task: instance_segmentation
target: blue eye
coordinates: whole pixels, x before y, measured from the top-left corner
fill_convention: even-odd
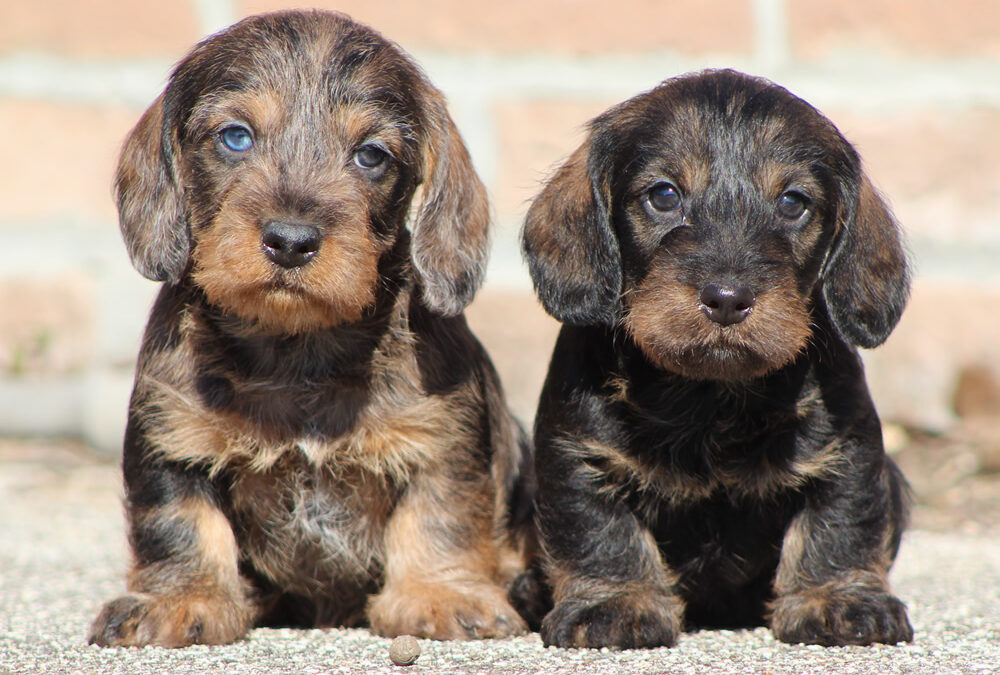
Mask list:
[[[233,125],[225,128],[220,132],[219,136],[222,143],[227,149],[233,152],[242,153],[248,151],[253,147],[254,143],[253,135],[249,129],[240,125]]]
[[[660,212],[668,212],[673,211],[680,207],[681,203],[681,196],[679,191],[674,185],[664,182],[654,186],[648,191],[647,196],[648,201],[652,208]]]
[[[358,149],[355,153],[354,158],[355,163],[362,169],[370,170],[375,169],[382,165],[389,156],[384,150],[377,146],[372,144],[367,144]]]

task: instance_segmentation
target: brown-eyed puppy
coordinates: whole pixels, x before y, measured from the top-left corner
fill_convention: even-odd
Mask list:
[[[486,196],[440,94],[402,51],[370,29],[332,12],[287,12],[251,17],[198,45],[175,69],[167,87],[130,134],[121,156],[116,187],[122,231],[135,266],[150,279],[164,281],[145,332],[130,406],[123,460],[130,542],[134,557],[126,595],[107,603],[93,625],[90,641],[104,645],[227,643],[259,624],[319,626],[369,624],[379,634],[449,638],[504,637],[526,628],[507,601],[504,586],[518,570],[527,474],[520,473],[529,448],[504,403],[495,371],[460,314],[482,279],[489,240]],[[412,234],[406,226],[414,202]]]
[[[612,108],[591,122],[588,139],[553,176],[530,208],[522,239],[535,286],[546,309],[563,322],[538,410],[535,439],[540,537],[555,606],[542,621],[542,639],[548,645],[644,647],[674,644],[682,627],[769,625],[780,640],[834,645],[905,642],[913,637],[904,606],[890,591],[886,576],[899,544],[906,514],[906,485],[883,449],[879,420],[870,398],[856,347],[873,347],[884,341],[899,318],[908,295],[908,273],[898,225],[862,170],[858,155],[831,122],[804,101],[768,81],[729,71],[711,71],[677,78]]]

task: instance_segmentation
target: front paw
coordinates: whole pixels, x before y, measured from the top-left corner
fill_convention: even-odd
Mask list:
[[[791,594],[779,598],[772,604],[771,627],[776,637],[783,642],[817,644],[826,646],[867,645],[874,643],[894,644],[912,641],[913,632],[904,603],[883,589],[852,588],[831,590],[825,587]]]
[[[460,639],[501,638],[524,633],[528,626],[507,601],[505,591],[497,585],[483,582],[422,583],[411,582],[388,586],[370,601],[368,615],[372,629],[378,634],[389,637],[407,634],[426,638],[447,640]]]
[[[674,646],[681,628],[683,608],[680,598],[660,592],[622,594],[599,601],[572,598],[560,601],[542,622],[541,636],[545,646],[598,648],[609,647],[626,649]]]
[[[102,646],[138,646],[153,645],[167,647],[181,647],[193,644],[224,644],[232,642],[245,634],[252,625],[252,610],[247,606],[221,597],[180,594],[161,597],[139,594],[125,595],[107,603],[92,625],[89,642]]]

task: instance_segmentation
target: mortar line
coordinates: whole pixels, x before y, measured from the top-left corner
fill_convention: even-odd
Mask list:
[[[707,67],[732,67],[770,76],[819,106],[848,105],[857,109],[881,112],[922,107],[1000,106],[1000,59],[939,60],[911,61],[904,64],[859,54],[806,65],[787,64],[776,68],[758,68],[750,60],[716,55],[695,59],[668,53],[571,58],[551,55],[475,56],[417,52],[416,56],[431,78],[450,97],[488,105],[498,100],[515,101],[541,98],[573,100],[616,99],[650,88],[671,75]],[[0,58],[0,96],[95,104],[122,103],[143,108],[163,87],[173,62],[162,60],[80,60],[39,54],[22,53]]]

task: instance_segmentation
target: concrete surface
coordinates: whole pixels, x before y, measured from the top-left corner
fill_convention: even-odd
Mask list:
[[[247,639],[229,646],[181,649],[103,649],[85,644],[89,624],[102,602],[123,590],[127,555],[120,502],[121,489],[118,468],[81,446],[68,443],[0,441],[0,673],[127,673],[131,675],[186,673],[266,674],[400,673],[388,659],[388,641],[361,630],[254,630]],[[423,654],[407,673],[474,673],[497,674],[544,673],[831,673],[856,674],[921,673],[936,675],[955,673],[984,675],[1000,671],[1000,539],[994,533],[966,534],[914,530],[908,533],[892,577],[895,589],[908,605],[916,634],[914,643],[897,647],[827,648],[787,645],[776,642],[766,628],[749,631],[707,631],[683,635],[676,648],[625,652],[545,649],[536,635],[504,640],[470,643],[421,641]]]

